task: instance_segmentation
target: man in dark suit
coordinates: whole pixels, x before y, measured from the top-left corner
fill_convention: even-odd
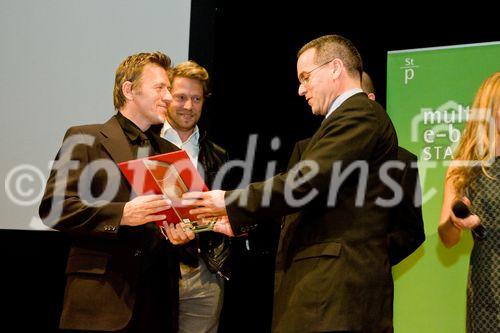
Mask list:
[[[178,263],[170,250],[171,244],[163,237],[154,221],[162,221],[166,217],[159,212],[169,208],[169,202],[160,195],[139,196],[131,199],[131,188],[118,169],[117,163],[149,155],[173,151],[179,149],[158,136],[152,125],[164,123],[166,109],[172,99],[168,77],[171,60],[161,52],[135,54],[126,58],[119,66],[116,72],[114,91],[114,102],[117,114],[103,124],[72,127],[68,130],[49,177],[39,212],[45,224],[69,235],[72,242],[66,269],[67,279],[60,328],[77,331],[158,332],[176,332],[177,323]]]
[[[300,95],[305,97],[314,114],[326,117],[301,154],[301,163],[288,172],[280,174],[262,183],[254,183],[243,189],[228,192],[220,191],[185,194],[185,202],[201,206],[191,211],[202,216],[221,216],[215,230],[229,234],[240,234],[254,227],[255,222],[295,213],[295,217],[283,225],[276,263],[275,294],[273,332],[392,332],[393,283],[387,243],[389,220],[389,209],[380,204],[380,199],[390,197],[390,191],[379,177],[379,169],[386,162],[397,158],[397,139],[395,131],[384,109],[378,104],[370,100],[360,88],[362,68],[361,56],[350,41],[338,35],[327,35],[309,42],[298,53],[297,69]],[[262,203],[264,197],[270,197],[269,204]]]
[[[425,235],[422,211],[422,197],[418,171],[417,156],[405,149],[398,146],[398,152],[397,159],[402,165],[402,169],[394,169],[393,177],[397,180],[402,190],[402,198],[398,204],[391,210],[391,220],[388,239],[389,249],[389,255],[392,265],[396,265],[415,251],[425,241]],[[366,72],[362,72],[362,89],[367,94],[368,98],[374,101],[376,100],[376,93],[372,79]]]
[[[398,146],[397,161],[401,162],[400,169],[394,168],[392,176],[398,183],[402,191],[402,198],[391,210],[391,216],[388,237],[389,257],[392,265],[396,265],[415,251],[425,240],[421,201],[421,190],[418,172],[417,156],[405,149]],[[299,162],[304,151],[309,144],[310,138],[298,141],[295,145],[288,164],[288,170],[292,169]],[[371,78],[366,72],[362,72],[362,90],[367,94],[368,98],[374,101],[376,100],[376,92]],[[294,215],[285,216],[283,223],[287,224],[287,219],[292,219]]]

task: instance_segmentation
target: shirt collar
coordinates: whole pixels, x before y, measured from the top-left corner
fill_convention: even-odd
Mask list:
[[[163,138],[167,139],[167,136],[175,136],[176,139],[178,139],[179,144],[183,144],[182,139],[181,141],[180,137],[177,132],[171,125],[168,121],[169,120],[165,120],[165,121],[162,128],[160,132],[160,136]],[[197,145],[199,140],[200,134],[198,126],[196,125],[194,130],[192,134],[190,136],[184,143],[191,142],[196,145]]]
[[[134,142],[140,137],[142,141],[145,137],[144,131],[143,133],[138,126],[129,119],[119,112],[117,112],[116,117],[120,125],[124,132],[124,133],[130,141],[130,142]]]
[[[361,88],[355,88],[345,92],[340,95],[334,100],[327,113],[325,117],[325,119],[329,117],[341,104],[349,98],[358,93],[359,93],[363,92]]]

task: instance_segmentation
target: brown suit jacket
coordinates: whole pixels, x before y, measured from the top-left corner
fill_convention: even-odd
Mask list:
[[[377,197],[389,197],[389,190],[378,177],[379,168],[385,161],[397,159],[397,139],[395,131],[386,113],[379,104],[368,99],[364,93],[359,93],[348,99],[323,122],[302,154],[301,160],[311,160],[317,163],[318,169],[314,177],[293,188],[285,182],[289,173],[280,174],[265,182],[252,184],[246,189],[237,192],[248,196],[248,204],[229,203],[227,209],[233,229],[238,234],[252,228],[257,221],[293,214],[283,226],[276,260],[275,297],[273,320],[273,332],[316,332],[329,331],[392,332],[393,284],[387,242],[389,219],[389,210],[373,203]],[[341,184],[338,178],[332,181],[332,170],[339,166],[343,171],[354,161],[367,161],[366,191],[362,205],[356,207],[355,200],[359,183],[362,178],[359,171],[352,172]],[[296,199],[315,192],[314,200],[299,207],[291,207],[284,197],[291,194]],[[262,208],[261,201],[265,186],[271,182],[271,205]],[[334,185],[339,185],[336,204],[328,204],[329,193]],[[307,167],[299,170],[299,177],[308,172]],[[226,199],[235,194],[232,190],[226,193]]]
[[[136,227],[119,226],[124,206],[131,198],[131,188],[116,166],[117,163],[135,158],[125,135],[116,118],[112,117],[108,122],[101,124],[72,127],[66,133],[63,145],[57,156],[48,180],[45,193],[38,211],[45,224],[69,235],[72,241],[66,268],[67,279],[60,328],[82,330],[115,331],[126,327],[132,318],[138,292],[154,304],[141,304],[142,308],[151,307],[149,318],[142,316],[139,320],[149,320],[154,331],[167,331],[176,329],[177,322],[178,264],[169,243],[163,239],[154,223]],[[155,138],[162,153],[179,149],[159,137]],[[111,190],[108,196],[109,203],[103,203],[91,198],[103,195],[106,188]],[[158,297],[151,297],[147,288],[154,289]],[[82,140],[88,140],[85,145]],[[108,168],[107,174],[103,168]]]

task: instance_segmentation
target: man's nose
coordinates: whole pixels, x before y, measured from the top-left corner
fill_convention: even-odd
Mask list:
[[[184,105],[184,108],[188,110],[191,110],[193,106],[193,103],[191,98],[187,98],[187,99]]]
[[[166,89],[165,93],[162,97],[162,99],[165,103],[170,104],[172,102],[173,98],[170,91],[167,89]]]
[[[298,90],[299,97],[300,96],[304,96],[306,93],[306,89],[304,85],[302,84],[300,84]]]

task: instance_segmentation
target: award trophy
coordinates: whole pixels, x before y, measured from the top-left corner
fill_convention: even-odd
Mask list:
[[[182,223],[183,228],[188,228],[195,233],[213,230],[217,218],[210,218],[202,222],[188,211],[194,207],[182,205],[182,195],[187,192],[192,191],[207,191],[208,189],[199,173],[192,163],[185,151],[181,150],[175,152],[152,156],[145,158],[123,162],[118,164],[119,168],[131,185],[133,189],[138,195],[153,194],[162,194],[171,201],[171,208],[165,211],[159,213],[167,216],[166,221],[169,223]],[[157,221],[156,223],[164,235],[163,225],[163,221]]]
[[[183,223],[183,227],[191,229],[195,233],[212,230],[216,220],[216,218],[210,219],[207,224],[201,224],[195,219],[191,215],[187,215],[181,210],[178,209],[187,207],[181,205],[182,197],[183,194],[189,191],[188,188],[173,165],[165,162],[154,160],[145,160],[144,162],[146,166],[151,172],[155,180],[165,197],[171,200],[172,204],[171,206],[181,223]],[[190,210],[193,207],[189,207]]]

